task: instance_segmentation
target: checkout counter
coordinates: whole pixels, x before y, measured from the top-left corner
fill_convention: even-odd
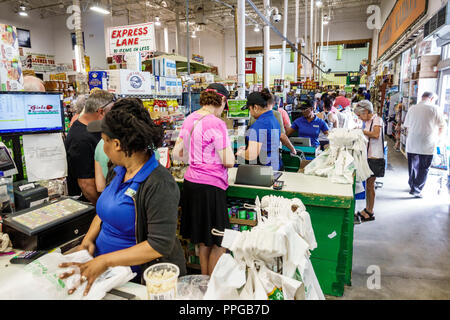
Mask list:
[[[354,184],[341,184],[331,183],[327,178],[308,175],[295,172],[283,172],[279,179],[285,182],[282,190],[275,190],[271,187],[240,185],[235,183],[237,168],[230,168],[228,172],[229,186],[227,193],[228,198],[237,198],[253,202],[257,196],[261,198],[267,195],[274,195],[289,198],[299,198],[304,204],[310,216],[318,247],[311,254],[311,261],[323,292],[327,295],[339,296],[343,295],[345,285],[351,285],[351,280],[353,249],[353,236],[355,201],[354,192]],[[177,179],[180,189],[182,189],[183,179]]]

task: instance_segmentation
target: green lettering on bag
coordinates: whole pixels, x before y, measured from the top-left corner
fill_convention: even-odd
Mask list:
[[[282,289],[275,287],[272,292],[268,294],[268,299],[271,300],[284,300],[284,296],[282,290]]]

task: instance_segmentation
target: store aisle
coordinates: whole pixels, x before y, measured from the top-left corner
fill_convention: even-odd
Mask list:
[[[352,287],[345,287],[344,296],[339,298],[326,296],[329,299],[450,299],[450,231],[449,198],[446,192],[440,196],[436,193],[438,177],[431,174],[423,191],[424,199],[417,199],[409,195],[407,160],[400,152],[394,151],[392,140],[388,139],[389,143],[389,167],[383,180],[384,186],[377,190],[375,209],[376,220],[355,226],[353,262]],[[372,265],[379,266],[381,278],[381,289],[367,289],[368,278],[374,273],[367,274],[367,268]],[[356,205],[357,211],[365,208],[365,201],[358,200]]]

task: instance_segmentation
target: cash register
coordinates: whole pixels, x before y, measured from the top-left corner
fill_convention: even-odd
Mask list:
[[[90,204],[78,201],[68,197],[63,197],[52,202],[39,205],[7,215],[3,220],[3,232],[8,234],[12,242],[14,248],[25,250],[49,250],[59,246],[85,234],[88,230],[92,221],[96,214],[95,207]]]

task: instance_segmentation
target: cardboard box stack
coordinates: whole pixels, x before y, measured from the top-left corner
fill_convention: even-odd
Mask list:
[[[180,96],[182,92],[181,80],[177,78],[176,65],[176,61],[166,58],[154,58],[152,61],[152,66],[153,74],[155,78],[155,95],[174,96]]]

